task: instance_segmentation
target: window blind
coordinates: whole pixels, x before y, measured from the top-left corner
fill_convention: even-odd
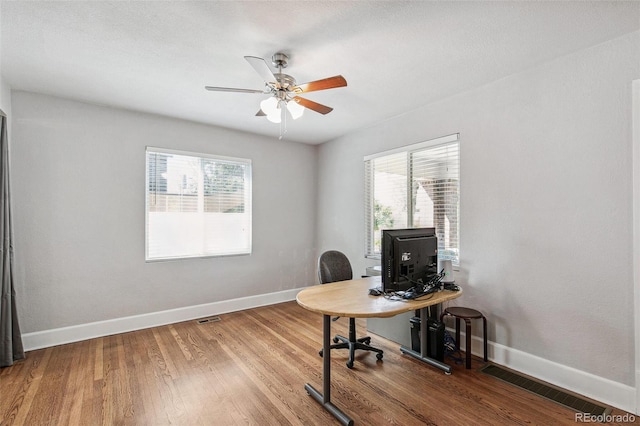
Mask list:
[[[379,257],[380,251],[382,229],[392,229],[430,227],[435,227],[438,238],[439,258],[450,259],[458,265],[459,247],[459,137],[456,134],[365,157],[365,254],[369,257]]]
[[[251,253],[251,160],[191,153],[148,147],[146,153],[146,259],[151,260],[242,254]]]

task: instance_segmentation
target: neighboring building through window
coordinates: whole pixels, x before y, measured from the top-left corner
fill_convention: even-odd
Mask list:
[[[192,153],[147,147],[146,155],[146,260],[154,260],[244,254],[251,254],[251,160]]]
[[[435,227],[438,240],[438,254],[440,259],[449,259],[457,266],[459,259],[459,135],[456,134],[365,157],[365,219],[366,231],[365,253],[367,257],[380,257],[381,237],[381,229],[391,229]]]

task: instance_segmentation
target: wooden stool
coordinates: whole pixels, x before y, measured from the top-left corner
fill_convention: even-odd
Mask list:
[[[466,345],[465,349],[466,363],[466,369],[471,369],[471,319],[483,319],[484,361],[488,362],[487,353],[487,324],[486,319],[482,313],[474,309],[463,307],[447,307],[440,317],[440,321],[442,321],[445,315],[455,317],[456,333],[456,341],[457,349],[460,349],[460,319],[464,319],[466,326]]]

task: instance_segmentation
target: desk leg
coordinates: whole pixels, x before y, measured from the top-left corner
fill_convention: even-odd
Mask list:
[[[345,414],[330,401],[330,390],[331,382],[330,378],[331,360],[331,352],[330,348],[331,342],[331,315],[323,315],[323,395],[309,384],[305,384],[305,389],[310,396],[311,396],[328,411],[339,420],[342,425],[349,426],[353,426],[353,420]]]
[[[427,320],[428,316],[428,308],[421,308],[420,315],[421,320],[420,329],[420,343],[421,349],[420,353],[416,352],[409,348],[402,346],[400,349],[402,353],[409,355],[434,367],[438,368],[447,374],[451,374],[452,370],[450,366],[438,360],[428,357],[427,353],[427,342],[428,324]]]

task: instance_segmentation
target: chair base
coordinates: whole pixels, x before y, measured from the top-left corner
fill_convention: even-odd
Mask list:
[[[333,339],[335,344],[330,346],[330,349],[349,349],[349,358],[346,364],[349,369],[353,368],[355,357],[355,350],[368,350],[376,353],[376,358],[381,361],[383,357],[383,351],[369,345],[371,339],[369,336],[355,339],[355,319],[350,318],[349,338],[337,334]],[[323,356],[323,351],[322,349],[318,352],[321,357]]]

